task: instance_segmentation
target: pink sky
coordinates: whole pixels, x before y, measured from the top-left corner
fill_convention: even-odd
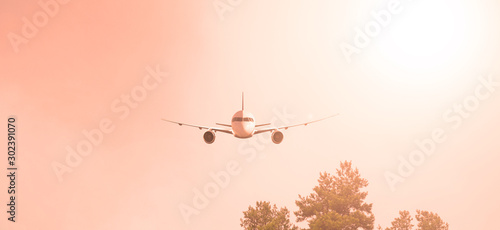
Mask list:
[[[24,44],[12,45],[12,33],[23,37],[24,18],[31,20],[45,13],[38,3],[2,2],[0,9],[0,80],[1,117],[5,125],[10,114],[17,117],[18,152],[17,209],[16,223],[10,223],[4,210],[0,220],[1,229],[238,229],[242,212],[257,201],[266,200],[296,212],[295,200],[312,192],[321,171],[334,172],[340,161],[351,160],[369,182],[367,201],[373,203],[374,223],[387,227],[400,210],[409,210],[414,216],[416,208],[436,212],[455,230],[492,229],[500,206],[498,175],[500,123],[500,87],[481,88],[482,95],[488,94],[456,129],[442,115],[473,97],[481,84],[480,75],[500,83],[500,32],[499,3],[492,1],[400,1],[400,13],[392,15],[391,22],[348,62],[338,45],[345,43],[352,44],[357,30],[374,20],[371,11],[387,10],[389,1],[344,1],[324,2],[243,0],[220,18],[212,3],[219,1],[71,1],[67,3],[57,2],[49,7],[53,13]],[[287,130],[280,145],[271,144],[267,134],[244,141],[219,132],[213,145],[203,143],[203,131],[162,122],[161,118],[209,126],[216,122],[229,123],[233,113],[241,108],[241,91],[245,92],[245,109],[253,113],[258,123],[265,123],[275,119],[278,125],[286,123],[278,116],[284,110],[295,117],[288,119],[291,125],[337,113],[342,115],[316,124]],[[384,176],[387,172],[397,173],[401,158],[406,159],[418,148],[414,141],[431,138],[435,128],[444,130],[447,139],[392,191]],[[194,190],[202,190],[213,181],[211,174],[224,170],[236,161],[238,171],[197,215],[190,216],[187,224],[178,208],[182,203],[193,207]],[[66,164],[67,148],[75,148],[86,139],[84,132],[97,129],[102,121],[110,121],[113,128],[69,173],[62,174],[61,182],[53,168],[54,163]],[[143,87],[145,80],[151,87],[126,115],[118,106],[126,106],[120,100]],[[7,179],[4,175],[0,181],[0,203],[7,204]],[[169,73],[159,81],[149,77],[148,68]],[[6,156],[0,170],[6,175]],[[7,150],[5,139],[1,144]]]

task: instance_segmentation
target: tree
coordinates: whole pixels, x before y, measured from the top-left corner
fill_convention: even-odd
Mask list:
[[[418,226],[417,224],[418,229],[416,230],[448,230],[449,225],[445,222],[436,214],[431,212],[425,211],[417,210],[417,214],[415,217],[418,222]]]
[[[417,230],[448,230],[448,223],[445,223],[437,214],[430,212],[417,210],[417,215],[415,215],[416,220],[418,221]],[[413,219],[411,216],[409,211],[399,211],[400,217],[395,219],[391,223],[392,227],[384,229],[387,230],[412,230],[414,225],[411,224]],[[380,226],[379,224],[379,229],[381,229]]]
[[[290,215],[289,211],[286,207],[278,209],[276,205],[273,205],[271,208],[270,202],[262,201],[258,201],[255,208],[251,206],[249,206],[248,210],[243,212],[244,218],[240,219],[241,223],[239,224],[246,230],[299,230],[296,226],[291,224],[289,219]]]
[[[393,219],[395,220],[391,222],[392,226],[393,227],[387,228],[385,229],[387,230],[412,230],[412,227],[415,226],[411,224],[411,222],[413,219],[411,216],[409,211],[403,210],[405,211],[399,211],[400,217]]]
[[[360,229],[370,230],[374,229],[374,217],[372,213],[372,204],[367,204],[364,201],[368,193],[360,190],[368,186],[368,181],[360,177],[358,169],[352,169],[352,163],[346,161],[340,163],[340,169],[337,169],[336,177],[325,172],[320,174],[319,185],[314,188],[312,193],[306,197],[299,196],[299,200],[295,203],[299,207],[299,211],[295,212],[298,221],[308,221],[310,230],[334,229],[351,230],[356,230]]]

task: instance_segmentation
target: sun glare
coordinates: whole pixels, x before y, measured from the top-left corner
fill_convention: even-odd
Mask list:
[[[394,74],[398,81],[419,85],[451,84],[455,78],[455,70],[471,52],[470,43],[477,39],[475,32],[477,28],[471,26],[474,17],[466,13],[467,6],[463,2],[429,1],[407,3],[401,15],[395,15],[392,23],[385,32],[384,38],[379,40],[377,45],[379,58],[373,60],[382,72]]]
[[[381,48],[385,50],[390,59],[408,68],[426,70],[439,67],[447,64],[456,57],[456,53],[460,51],[461,47],[466,41],[466,36],[463,25],[466,25],[463,18],[456,6],[452,7],[442,2],[434,2],[427,4],[415,4],[401,17],[401,21],[394,24],[399,28],[389,31],[388,36],[384,41]]]

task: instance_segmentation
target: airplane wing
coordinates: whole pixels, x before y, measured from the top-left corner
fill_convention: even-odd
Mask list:
[[[255,127],[259,127],[264,126],[271,125],[271,123],[267,123],[263,124],[259,124],[255,125]]]
[[[190,124],[173,121],[164,119],[161,120],[166,121],[172,123],[178,124],[180,126],[184,126],[182,125],[198,128],[201,130],[203,129],[212,130],[216,132],[221,132],[231,134],[233,134],[232,130],[228,129],[224,129],[215,127],[202,126]]]
[[[286,126],[277,127],[273,127],[257,130],[253,133],[256,134],[267,132],[271,132],[278,129],[283,129],[287,130],[289,128],[293,127],[302,126],[302,125],[306,126],[309,124],[321,121],[338,115],[340,114],[335,114],[324,118],[312,121],[311,121],[304,123],[292,125]]]

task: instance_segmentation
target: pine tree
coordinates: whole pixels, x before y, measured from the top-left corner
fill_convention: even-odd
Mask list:
[[[399,211],[400,217],[393,219],[395,220],[391,222],[392,226],[391,228],[386,228],[386,230],[412,230],[413,225],[411,224],[412,218],[409,211],[403,210],[405,211]]]
[[[359,229],[370,230],[374,229],[374,217],[372,213],[372,204],[367,204],[364,201],[368,193],[361,190],[368,185],[368,181],[360,176],[358,169],[353,169],[351,162],[340,162],[340,169],[337,169],[336,177],[325,172],[320,174],[319,185],[314,188],[312,193],[306,197],[299,196],[299,200],[295,201],[300,210],[295,213],[298,221],[308,221],[310,230],[336,229],[349,230],[357,230]]]
[[[425,211],[417,210],[417,214],[415,217],[418,222],[417,227],[419,228],[416,230],[448,230],[449,226],[448,223],[444,222],[437,214],[431,212]]]
[[[243,212],[245,217],[240,219],[241,223],[239,224],[246,230],[299,230],[296,226],[291,224],[289,219],[290,215],[289,211],[286,207],[278,209],[276,205],[271,206],[270,202],[262,201],[257,201],[255,207],[249,206],[248,210]]]

